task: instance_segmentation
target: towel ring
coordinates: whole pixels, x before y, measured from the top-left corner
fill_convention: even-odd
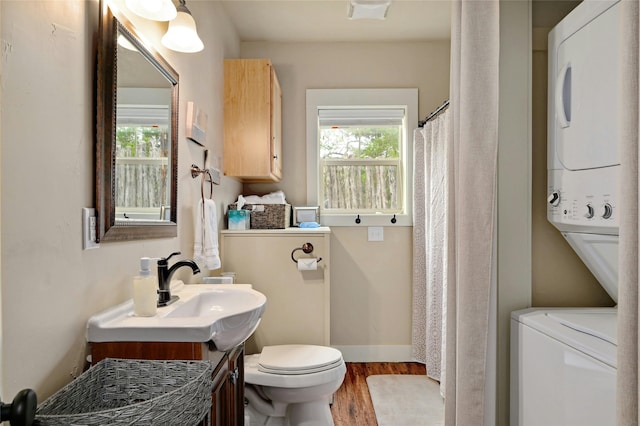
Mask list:
[[[204,188],[204,184],[206,180],[206,175],[209,175],[209,179],[208,181],[210,184],[210,194],[209,198],[213,200],[213,194],[214,190],[213,185],[214,185],[211,177],[209,173],[209,171],[206,170],[202,171],[201,188],[201,196],[203,201],[205,198]]]
[[[212,200],[214,191],[213,187],[214,183],[211,174],[208,169],[201,169],[195,164],[191,164],[191,176],[195,179],[198,175],[202,175],[201,186],[201,196],[203,201],[205,199],[204,192],[204,185],[205,181],[207,181],[206,177],[209,177],[208,181],[210,184],[210,197]]]
[[[312,244],[308,242],[302,245],[302,247],[295,248],[291,253],[291,258],[293,262],[298,263],[298,260],[294,257],[294,253],[299,250],[302,250],[304,253],[309,254],[313,252],[314,248]],[[319,262],[323,259],[321,257],[317,259],[317,262]]]

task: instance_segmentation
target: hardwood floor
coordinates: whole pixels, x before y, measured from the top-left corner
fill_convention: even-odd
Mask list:
[[[382,363],[346,363],[347,370],[343,384],[334,396],[334,402],[331,409],[335,426],[377,426],[375,414],[366,382],[366,377],[370,375],[389,374],[415,374],[426,375],[425,365],[418,363],[396,363],[384,362]]]

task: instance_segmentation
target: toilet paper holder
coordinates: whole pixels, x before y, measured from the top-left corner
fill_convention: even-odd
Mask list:
[[[308,254],[312,253],[314,249],[313,245],[311,243],[307,242],[302,245],[302,247],[295,248],[291,253],[291,259],[296,263],[298,263],[298,261],[294,256],[295,252],[301,250],[305,253]],[[317,259],[317,262],[319,262],[323,259],[321,257]]]

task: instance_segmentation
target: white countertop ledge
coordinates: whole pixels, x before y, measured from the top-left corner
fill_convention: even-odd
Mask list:
[[[331,233],[331,228],[326,226],[322,226],[317,228],[305,228],[291,227],[280,229],[260,229],[238,230],[221,230],[221,233],[226,234],[294,234],[316,234]]]

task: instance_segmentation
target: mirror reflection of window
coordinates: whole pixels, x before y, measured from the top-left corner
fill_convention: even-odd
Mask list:
[[[121,33],[118,39],[118,62],[116,133],[116,167],[115,176],[116,188],[114,200],[116,204],[116,221],[155,220],[170,220],[171,169],[170,165],[171,137],[171,116],[172,84],[131,44]]]
[[[170,116],[167,105],[128,105],[120,104],[117,109],[116,150],[116,211],[117,219],[167,220],[166,216],[170,198],[169,169],[170,136],[169,129]],[[165,89],[145,89],[152,91]]]

